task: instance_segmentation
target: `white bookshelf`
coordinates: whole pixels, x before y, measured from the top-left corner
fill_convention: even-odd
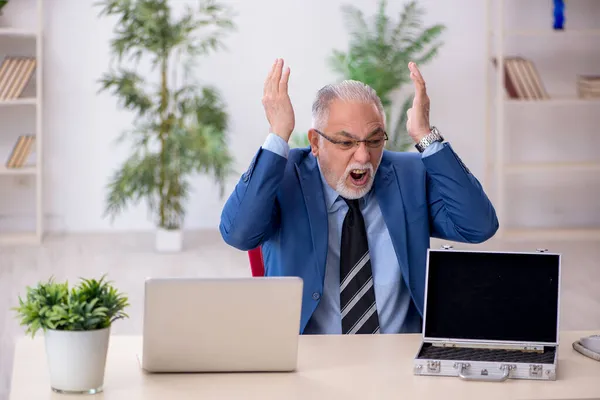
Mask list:
[[[18,28],[8,27],[4,28],[0,27],[0,35],[4,36],[21,37],[27,37],[32,38],[34,39],[38,37],[39,32],[35,30],[24,29]],[[39,0],[35,0],[38,1],[39,4]]]
[[[0,100],[0,107],[6,107],[22,105],[28,105],[37,106],[39,102],[37,98],[35,97],[30,97],[28,98],[27,97],[23,98],[6,100]]]
[[[505,33],[506,36],[520,36],[525,37],[529,36],[546,37],[551,38],[554,36],[560,37],[569,36],[575,37],[580,36],[600,36],[600,29],[568,29],[568,28],[560,31],[535,29],[529,30],[506,30]],[[493,35],[497,32],[492,32]]]
[[[544,115],[550,119],[559,110],[575,110],[590,109],[597,122],[596,126],[600,126],[600,98],[586,99],[573,95],[549,92],[550,98],[537,100],[510,98],[505,87],[504,64],[506,57],[518,55],[526,57],[529,50],[521,51],[521,46],[525,47],[532,42],[545,44],[534,51],[545,62],[561,62],[561,51],[565,52],[564,58],[572,57],[567,44],[569,40],[579,45],[582,40],[597,44],[588,46],[590,53],[598,53],[600,38],[600,12],[596,18],[598,22],[594,27],[585,26],[579,27],[573,22],[573,3],[592,5],[589,9],[600,10],[592,0],[578,2],[566,1],[565,29],[558,31],[552,30],[552,2],[537,2],[538,6],[546,6],[545,20],[546,28],[536,26],[538,14],[530,13],[521,17],[518,29],[508,23],[514,23],[514,9],[524,15],[535,0],[486,0],[487,24],[488,28],[486,62],[487,79],[486,152],[486,163],[484,185],[491,196],[501,224],[497,237],[507,240],[600,240],[600,223],[596,226],[570,222],[569,216],[561,215],[562,222],[546,227],[539,227],[528,224],[521,226],[513,221],[508,222],[508,210],[512,210],[523,197],[511,189],[511,182],[524,177],[534,179],[539,176],[550,177],[554,174],[571,177],[574,182],[582,175],[591,176],[600,172],[600,155],[594,160],[573,160],[513,161],[511,157],[516,141],[521,140],[528,134],[536,135],[543,140],[539,132],[535,132],[535,127],[528,126],[516,132],[508,128],[516,112]],[[555,150],[560,152],[561,146],[586,146],[586,141],[578,141],[578,132],[568,132],[571,137],[566,140],[552,142]],[[567,193],[575,199],[586,195],[588,188],[582,185],[581,192]],[[539,64],[534,63],[544,85],[551,79],[540,73]],[[550,42],[554,46],[552,55],[547,53],[547,47]],[[539,203],[552,202],[553,198],[543,198]],[[582,71],[572,70],[573,78]],[[600,64],[594,73],[600,76]],[[507,17],[507,9],[513,12],[511,17]],[[491,62],[494,58],[498,61],[495,67]],[[528,26],[528,19],[534,21]],[[567,197],[564,193],[561,200]]]
[[[34,209],[28,212],[27,218],[31,215],[34,221],[30,230],[17,229],[13,232],[5,229],[0,231],[0,245],[29,244],[38,244],[42,242],[44,231],[43,218],[44,214],[43,205],[43,125],[42,121],[43,77],[43,0],[29,0],[30,5],[23,0],[9,2],[3,10],[3,15],[0,25],[0,47],[12,42],[27,43],[27,49],[34,49],[26,55],[36,58],[36,67],[32,82],[28,83],[34,88],[16,99],[6,100],[0,100],[0,112],[7,113],[13,118],[30,118],[34,119],[32,132],[25,133],[35,135],[35,145],[32,165],[28,165],[18,168],[7,168],[6,163],[9,153],[0,154],[2,158],[0,166],[0,179],[4,182],[13,181],[2,189],[2,196],[10,197],[13,189],[19,186],[19,181],[25,179],[33,186],[26,191],[35,197],[32,201]],[[4,144],[13,145],[12,140],[23,132],[14,133],[5,128],[0,130],[0,140]],[[9,44],[8,48],[0,48],[2,59],[14,51],[15,46]],[[6,210],[0,210],[0,214],[5,216]],[[12,12],[16,11],[14,21]]]

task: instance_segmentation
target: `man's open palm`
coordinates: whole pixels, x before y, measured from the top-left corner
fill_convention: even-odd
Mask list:
[[[407,122],[406,126],[408,134],[417,142],[422,138],[430,133],[430,129],[431,129],[429,120],[430,100],[427,94],[425,82],[419,70],[414,62],[410,62],[408,66],[410,70],[410,76],[415,86],[415,94],[412,107],[407,112]]]
[[[264,92],[262,101],[268,121],[269,121],[271,132],[278,135],[288,142],[295,126],[295,115],[288,92],[288,84],[290,72],[290,67],[283,68],[284,62],[282,59],[277,59],[274,63],[270,72],[267,77],[264,87]]]

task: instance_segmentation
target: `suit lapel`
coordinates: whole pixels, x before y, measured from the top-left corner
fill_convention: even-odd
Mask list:
[[[300,164],[296,163],[295,166],[308,214],[312,241],[316,256],[316,263],[315,267],[322,281],[324,279],[326,262],[328,239],[328,222],[322,183],[316,159],[311,153]]]
[[[400,266],[402,273],[405,277],[406,284],[409,285],[409,273],[407,251],[407,240],[406,221],[404,205],[402,198],[402,192],[398,182],[395,169],[389,162],[384,152],[374,183],[374,188],[376,195],[384,220],[389,231]]]

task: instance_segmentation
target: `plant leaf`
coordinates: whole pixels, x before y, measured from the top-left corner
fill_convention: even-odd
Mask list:
[[[384,107],[387,118],[387,129],[390,139],[387,146],[390,151],[406,151],[413,145],[405,130],[406,101],[401,104],[400,115],[395,121],[389,118],[398,107],[395,96],[406,84],[412,84],[407,67],[409,61],[413,61],[420,65],[430,62],[438,53],[442,45],[438,38],[446,28],[440,24],[427,27],[423,25],[424,8],[420,7],[417,1],[410,1],[405,4],[396,21],[386,14],[387,0],[380,0],[376,14],[369,19],[357,7],[345,4],[341,9],[349,36],[349,43],[346,52],[335,48],[328,59],[329,66],[340,79],[358,80],[372,87],[377,93]]]
[[[120,293],[103,275],[100,280],[90,279],[82,279],[78,285],[69,290],[68,283],[56,283],[52,278],[45,282],[39,282],[36,287],[26,287],[27,295],[24,301],[20,296],[18,300],[19,306],[13,308],[20,320],[20,324],[27,327],[26,333],[34,337],[39,330],[90,330],[108,327],[116,319],[129,317],[123,312],[129,305],[127,297]]]
[[[99,16],[116,17],[114,37],[111,41],[112,62],[116,64],[100,81],[101,90],[108,90],[119,99],[119,105],[134,112],[133,127],[122,134],[118,141],[131,140],[132,152],[109,177],[104,215],[113,220],[130,206],[145,200],[158,226],[172,230],[181,226],[185,213],[186,202],[191,194],[190,178],[197,173],[211,175],[219,188],[219,196],[223,196],[226,177],[232,173],[233,158],[229,151],[226,135],[228,128],[228,117],[225,105],[216,88],[195,83],[190,72],[195,68],[198,58],[225,48],[223,37],[235,28],[231,10],[215,0],[200,0],[198,8],[185,7],[181,13],[174,13],[169,2],[165,0],[105,0],[96,3],[100,8]],[[143,78],[136,70],[142,58],[149,61],[153,78]]]

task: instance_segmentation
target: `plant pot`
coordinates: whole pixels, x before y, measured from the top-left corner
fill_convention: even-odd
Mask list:
[[[176,230],[169,230],[162,228],[158,228],[156,234],[156,243],[155,241],[156,250],[160,252],[177,252],[181,251],[182,247],[182,231],[178,229]]]
[[[69,331],[49,330],[45,331],[45,343],[47,359],[50,375],[50,383],[53,391],[60,393],[95,394],[103,391],[105,368],[110,335],[110,328],[88,331]]]

